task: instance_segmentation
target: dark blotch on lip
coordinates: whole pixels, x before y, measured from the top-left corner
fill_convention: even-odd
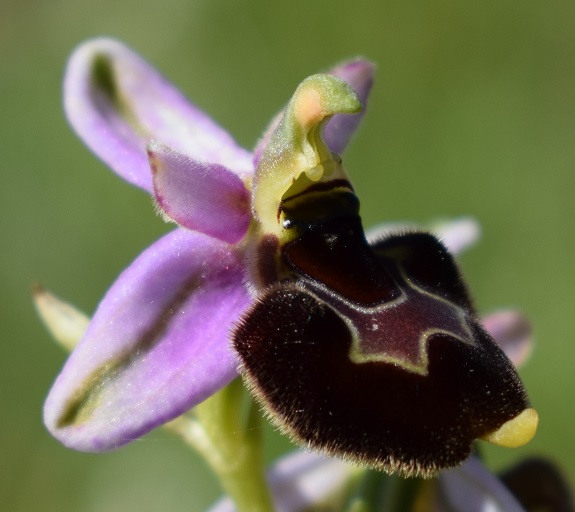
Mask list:
[[[253,306],[234,333],[234,344],[242,359],[247,379],[274,421],[296,440],[316,449],[376,468],[408,475],[431,476],[441,469],[459,465],[469,454],[473,440],[494,430],[527,407],[526,397],[513,366],[488,334],[476,323],[471,324],[477,347],[464,344],[445,335],[434,335],[429,342],[429,372],[425,377],[385,362],[353,363],[349,358],[351,336],[346,325],[333,309],[296,284],[274,286]]]

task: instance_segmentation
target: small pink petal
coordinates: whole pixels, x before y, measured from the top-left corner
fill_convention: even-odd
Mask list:
[[[521,366],[527,359],[531,353],[533,346],[531,327],[530,323],[524,315],[517,311],[513,310],[503,310],[488,315],[482,319],[483,326],[495,340],[513,363],[517,367]]]
[[[205,236],[178,229],[161,239],[141,254],[119,277],[99,306],[85,336],[71,355],[53,386],[45,404],[44,419],[49,431],[66,446],[84,451],[103,451],[123,445],[184,412],[202,401],[236,377],[237,360],[228,340],[228,331],[250,302],[243,280],[241,257],[228,245]]]
[[[137,54],[119,42],[112,39],[98,38],[84,43],[75,50],[68,63],[64,86],[64,102],[68,119],[78,134],[91,149],[118,174],[129,182],[148,191],[153,190],[145,148],[149,139],[156,138],[200,161],[207,161],[223,165],[240,173],[252,173],[251,154],[237,145],[229,135],[204,113],[194,106],[171,84]]]
[[[148,154],[153,176],[153,182],[155,198],[160,209],[169,218],[183,227],[209,235],[232,244],[241,240],[247,231],[251,219],[250,204],[250,194],[237,174],[218,164],[203,164],[158,143],[153,143],[148,146]]]

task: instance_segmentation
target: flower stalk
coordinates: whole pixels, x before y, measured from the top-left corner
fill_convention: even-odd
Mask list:
[[[265,476],[263,462],[261,416],[257,408],[247,393],[240,379],[236,379],[230,384],[196,407],[193,411],[174,420],[166,425],[169,430],[177,434],[189,445],[201,454],[219,480],[224,490],[233,500],[239,512],[272,512],[273,508]]]

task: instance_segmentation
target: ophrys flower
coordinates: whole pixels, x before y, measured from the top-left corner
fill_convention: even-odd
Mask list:
[[[521,444],[532,437],[538,419],[511,364],[479,322],[454,260],[445,247],[432,235],[418,232],[398,233],[368,243],[359,218],[359,203],[339,157],[357,125],[371,85],[373,66],[359,59],[303,81],[281,117],[276,119],[252,155],[235,144],[231,137],[183,97],[135,54],[115,41],[97,39],[79,48],[70,61],[66,82],[66,108],[71,123],[88,145],[122,177],[153,194],[160,212],[181,226],[142,253],[114,284],[98,308],[86,334],[57,379],[45,405],[45,421],[52,433],[68,446],[92,452],[117,447],[192,408],[236,377],[239,365],[271,418],[293,437],[308,446],[376,468],[426,476],[466,459],[473,439],[480,437],[505,445]]]

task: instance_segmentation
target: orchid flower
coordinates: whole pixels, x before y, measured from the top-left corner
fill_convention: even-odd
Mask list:
[[[364,112],[372,82],[373,66],[360,58],[304,80],[251,154],[236,144],[230,135],[194,106],[135,53],[116,41],[98,38],[79,47],[70,59],[65,80],[65,109],[71,124],[88,146],[122,178],[152,194],[159,213],[179,226],[139,255],[110,288],[52,388],[45,404],[44,418],[49,431],[65,445],[83,451],[105,451],[123,445],[190,410],[232,382],[241,373],[269,418],[302,446],[374,469],[427,477],[462,463],[470,455],[472,443],[477,437],[502,446],[519,446],[533,438],[538,420],[514,367],[488,332],[498,337],[504,319],[479,321],[451,252],[433,234],[412,230],[387,232],[384,228],[367,240],[359,216],[359,203],[340,158]],[[464,245],[469,233],[463,233],[452,244]]]

